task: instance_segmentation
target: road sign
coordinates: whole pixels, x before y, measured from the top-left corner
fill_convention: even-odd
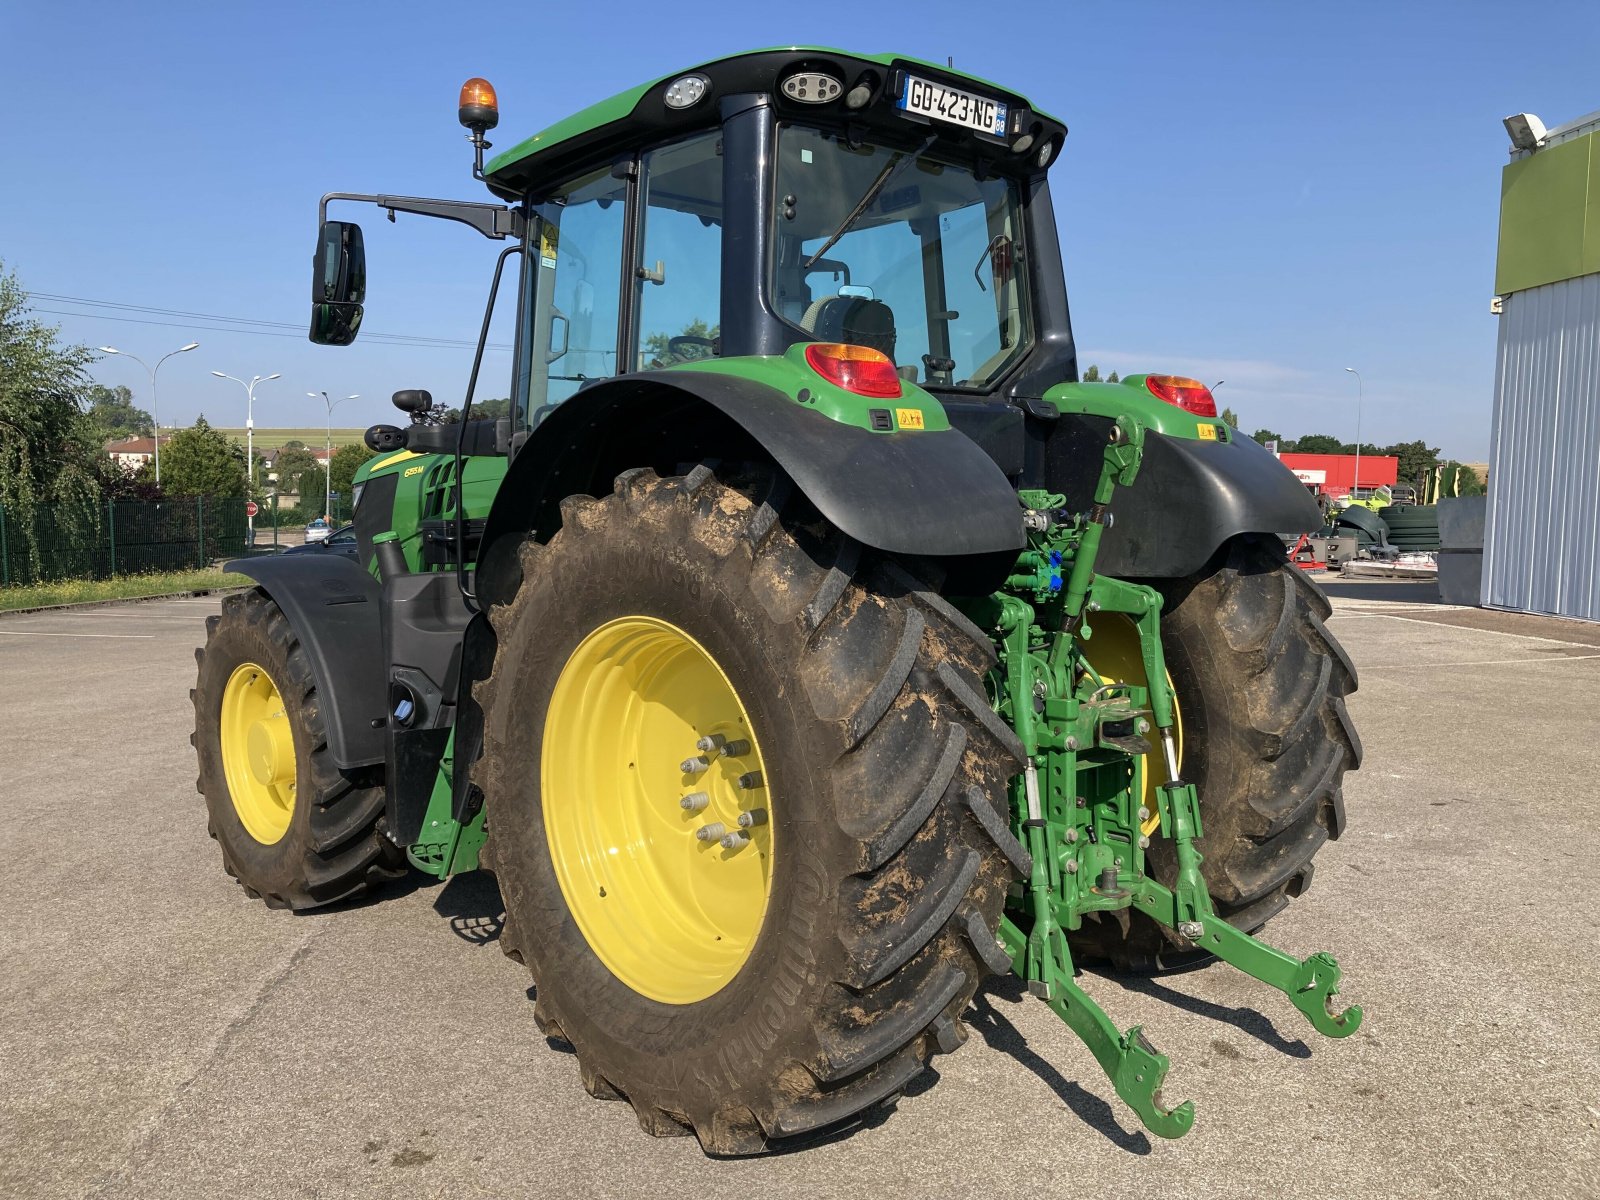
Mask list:
[[[259,506],[253,501],[248,501],[246,507],[246,511],[247,517],[253,518],[259,511]]]

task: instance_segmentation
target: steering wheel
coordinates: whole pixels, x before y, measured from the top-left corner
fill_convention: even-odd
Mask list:
[[[694,335],[680,335],[669,338],[667,345],[669,353],[682,361],[687,361],[716,356],[718,349],[718,340]],[[685,347],[702,348],[706,353],[685,353]]]

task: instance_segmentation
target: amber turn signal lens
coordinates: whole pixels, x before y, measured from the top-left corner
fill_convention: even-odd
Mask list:
[[[1157,398],[1181,408],[1197,416],[1214,417],[1218,414],[1214,398],[1208,387],[1195,379],[1168,375],[1148,375],[1145,381],[1147,389]]]
[[[806,347],[805,356],[808,363],[819,375],[838,386],[857,395],[874,398],[896,398],[902,396],[902,383],[893,362],[880,350],[852,344],[814,343]]]
[[[470,129],[484,130],[494,128],[498,121],[498,107],[496,94],[492,85],[486,79],[475,77],[466,81],[461,88],[459,103],[459,119],[461,124]]]

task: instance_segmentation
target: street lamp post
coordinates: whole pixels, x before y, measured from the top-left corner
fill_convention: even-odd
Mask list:
[[[103,353],[128,357],[146,369],[149,375],[151,387],[152,417],[155,435],[155,481],[159,485],[161,476],[159,447],[160,439],[159,411],[157,392],[157,373],[161,364],[172,356],[197,349],[200,343],[192,342],[164,355],[152,368],[136,356],[109,346],[103,346],[99,348]]]
[[[327,421],[325,436],[325,458],[324,462],[325,488],[325,509],[324,516],[331,520],[331,415],[333,408],[344,401],[359,398],[359,394],[352,394],[336,400],[330,399],[326,390],[319,392],[310,392],[306,394],[312,398],[323,398],[326,407]]]
[[[1345,367],[1346,371],[1355,375],[1358,382],[1358,400],[1356,418],[1356,428],[1354,474],[1354,481],[1352,487],[1352,499],[1356,498],[1354,494],[1359,488],[1359,475],[1361,444],[1361,412],[1364,387],[1360,372],[1352,367]]]
[[[259,383],[280,378],[280,373],[274,373],[266,377],[256,376],[248,383],[241,379],[213,369],[212,374],[217,377],[231,380],[238,383],[245,388],[247,395],[247,466],[249,490],[253,492],[254,476],[253,443],[253,390]],[[247,518],[248,536],[253,546],[253,518]]]

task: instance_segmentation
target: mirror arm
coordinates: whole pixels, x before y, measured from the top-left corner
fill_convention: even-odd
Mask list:
[[[520,240],[525,236],[526,218],[522,210],[494,204],[398,196],[346,193],[330,193],[323,196],[319,206],[319,224],[325,221],[329,202],[335,200],[370,202],[387,209],[391,220],[396,211],[458,221],[467,224],[486,237],[493,239],[515,238]]]

